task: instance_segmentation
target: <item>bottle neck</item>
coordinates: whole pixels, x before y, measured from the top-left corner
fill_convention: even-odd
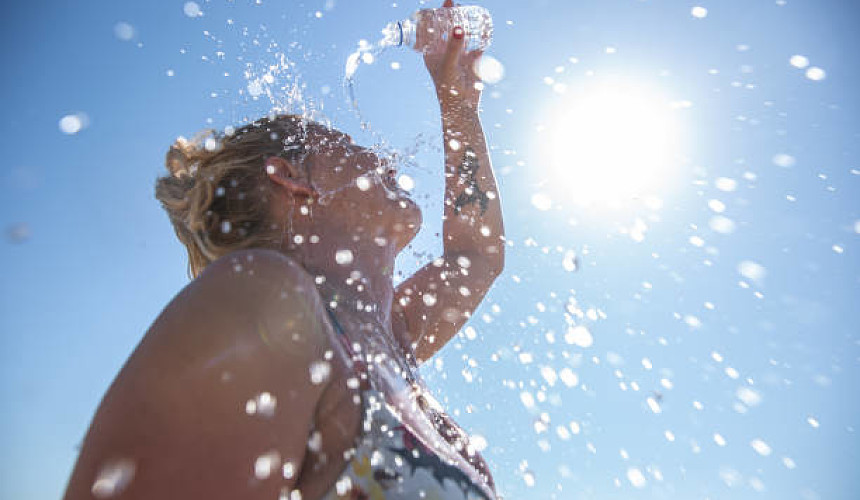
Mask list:
[[[416,41],[416,23],[410,18],[397,22],[398,36],[399,41],[398,46],[403,46],[411,48],[414,48]]]

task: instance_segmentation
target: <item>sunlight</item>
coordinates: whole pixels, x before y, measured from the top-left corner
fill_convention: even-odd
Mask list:
[[[544,153],[542,160],[550,172],[549,181],[557,195],[576,204],[590,206],[600,205],[616,208],[624,207],[634,199],[661,195],[666,189],[680,162],[680,129],[671,102],[655,90],[630,84],[596,82],[582,88],[568,90],[562,103],[553,106],[541,149]]]

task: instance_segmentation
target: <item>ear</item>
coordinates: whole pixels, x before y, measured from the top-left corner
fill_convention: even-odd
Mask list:
[[[266,158],[265,163],[266,172],[270,181],[285,188],[294,196],[302,196],[315,199],[319,197],[319,194],[313,186],[306,180],[302,174],[301,167],[280,157],[273,156]]]

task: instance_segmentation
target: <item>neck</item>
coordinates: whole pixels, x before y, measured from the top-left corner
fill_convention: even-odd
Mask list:
[[[374,236],[365,232],[327,239],[321,236],[317,243],[311,243],[306,237],[300,245],[294,242],[282,251],[296,260],[315,278],[317,289],[326,306],[342,321],[349,323],[350,329],[381,327],[386,333],[391,334],[390,313],[394,290],[392,278],[396,251],[394,244],[386,241],[383,245],[379,245],[382,240],[374,240]]]

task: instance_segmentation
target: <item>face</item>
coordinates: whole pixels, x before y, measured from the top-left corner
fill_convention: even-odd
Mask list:
[[[320,194],[318,203],[328,208],[329,215],[339,218],[338,222],[353,228],[363,227],[375,237],[379,236],[393,240],[399,251],[408,244],[420,229],[422,218],[420,209],[407,192],[397,186],[395,166],[381,159],[369,149],[354,144],[349,136],[316,124],[310,124],[307,138],[311,151],[305,162],[311,183]]]

